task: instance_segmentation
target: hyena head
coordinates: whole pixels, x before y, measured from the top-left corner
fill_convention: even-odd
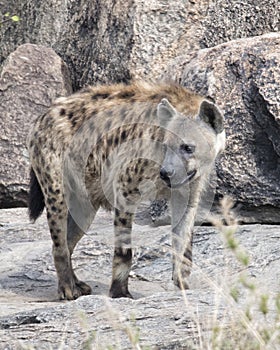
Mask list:
[[[157,114],[160,126],[166,129],[164,142],[165,154],[160,173],[161,177],[169,187],[178,188],[187,183],[198,178],[202,175],[210,171],[214,163],[217,154],[221,152],[225,145],[225,136],[223,122],[223,117],[216,105],[206,99],[202,101],[196,118],[189,118],[181,114],[171,105],[167,99],[162,99],[157,108]]]

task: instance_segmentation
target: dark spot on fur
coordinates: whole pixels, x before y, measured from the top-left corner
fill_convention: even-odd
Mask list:
[[[119,142],[119,138],[117,135],[114,140],[115,147],[116,146],[117,146]]]
[[[126,140],[126,135],[127,137],[126,132],[124,129],[121,134],[121,139],[122,141]]]
[[[132,182],[132,178],[130,177],[128,177],[127,182],[130,183]]]
[[[34,153],[36,157],[37,157],[39,153],[39,150],[36,144],[34,147]]]
[[[55,193],[52,187],[50,186],[48,186],[48,192],[52,194],[56,194]]]
[[[57,225],[56,224],[55,220],[51,220],[50,224],[53,226]]]
[[[120,216],[120,210],[116,208],[115,209],[115,216],[118,217]]]
[[[143,131],[142,129],[139,133],[139,137],[140,139],[143,135]]]
[[[97,93],[93,95],[92,94],[91,99],[94,100],[101,99],[105,99],[109,97],[111,95],[108,93]]]
[[[58,188],[56,191],[55,189],[55,194],[58,194],[56,195],[60,194],[60,190]],[[63,203],[63,202],[62,201],[62,203]]]
[[[57,249],[60,245],[60,244],[56,242],[55,244],[54,242],[54,244]]]
[[[124,91],[119,93],[118,93],[116,97],[120,98],[121,99],[127,99],[132,97],[136,94],[132,91]]]
[[[127,192],[123,192],[123,196],[126,198],[128,195],[128,193]]]
[[[52,235],[52,239],[55,240],[59,239],[58,238],[58,236],[56,235]]]
[[[55,150],[53,143],[54,142],[50,142],[50,151],[52,154]]]
[[[150,96],[151,100],[157,100],[161,99],[159,94],[154,94]]]
[[[74,113],[73,112],[69,112],[68,115],[68,119],[71,120],[72,120],[72,119],[74,115]]]
[[[63,116],[67,113],[66,112],[64,108],[62,108],[59,113],[61,115],[59,116]]]
[[[143,163],[143,166],[146,167],[147,167],[149,162],[146,158]]]
[[[51,206],[51,210],[54,212],[58,211],[56,210],[58,209],[54,206]]]
[[[112,141],[113,143],[112,138],[113,137],[111,137],[107,139],[107,144],[109,147],[112,146]]]
[[[123,218],[119,218],[120,223],[124,225],[125,227],[127,224],[127,219]]]
[[[48,211],[47,214],[47,219],[50,219],[51,215]]]
[[[52,204],[56,201],[51,197],[48,197],[47,202],[50,206]]]

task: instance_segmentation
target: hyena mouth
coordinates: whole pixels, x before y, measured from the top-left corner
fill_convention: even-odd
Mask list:
[[[182,182],[178,183],[175,184],[170,182],[170,178],[169,181],[169,183],[168,181],[167,186],[173,189],[176,188],[178,188],[187,183],[195,176],[197,172],[196,170],[191,170],[193,171],[188,172],[186,177]]]

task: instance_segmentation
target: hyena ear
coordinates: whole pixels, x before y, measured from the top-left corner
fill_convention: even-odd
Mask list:
[[[174,108],[166,98],[163,98],[157,107],[157,115],[159,122],[160,126],[164,127],[168,126],[167,125],[171,120],[173,118],[177,115],[176,109]]]
[[[221,133],[224,129],[224,119],[222,114],[218,107],[213,103],[207,100],[205,100],[201,102],[198,118],[205,122],[207,124],[212,128],[214,129],[217,134]]]

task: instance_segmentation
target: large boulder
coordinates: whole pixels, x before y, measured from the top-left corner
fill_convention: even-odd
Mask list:
[[[122,1],[107,0],[103,2],[78,0],[79,1],[41,0],[16,0],[12,3],[8,0],[4,0],[1,4],[1,13],[9,12],[17,14],[21,19],[18,23],[6,23],[0,29],[0,38],[1,53],[0,62],[19,45],[24,43],[29,42],[51,47],[59,54],[69,67],[74,89],[80,88],[87,84],[93,84],[99,81],[104,83],[126,81],[130,79],[128,64],[133,42],[133,21],[135,9],[134,0]]]
[[[226,122],[227,148],[220,160],[217,173],[218,177],[218,193],[222,196],[226,194],[231,196],[235,200],[237,213],[242,221],[249,222],[280,222],[280,97],[280,34],[272,33],[266,35],[233,41],[210,48],[198,51],[193,59],[189,62],[183,57],[178,58],[170,65],[167,77],[176,79],[189,88],[212,98],[224,110]]]
[[[153,79],[164,76],[169,61],[183,53],[185,60],[191,60],[196,51],[202,48],[211,47],[224,42],[239,38],[256,36],[280,30],[280,12],[276,10],[279,6],[279,0],[257,0],[253,1],[219,0],[212,1],[206,0],[192,1],[194,0],[182,1],[173,0],[167,1],[158,1],[143,0],[136,2],[134,33],[134,44],[130,59],[131,65],[131,75],[138,77],[149,77]]]
[[[196,1],[190,0],[179,2],[175,0],[166,1],[134,0],[125,1],[117,0],[98,1],[22,0],[2,0],[1,5],[1,13],[9,12],[18,15],[21,19],[20,23],[6,22],[0,28],[0,63],[19,45],[29,42],[52,47],[63,59],[69,67],[75,90],[87,84],[127,81],[134,77],[142,77],[157,78],[161,76],[170,60],[181,54],[188,55],[190,60],[193,53],[201,48],[214,46],[223,42],[242,37],[260,35],[265,33],[279,30],[280,14],[278,10],[279,0],[259,0],[243,2],[217,0],[213,1],[205,0]]]
[[[31,126],[32,121],[37,117],[45,112],[52,102],[57,96],[69,94],[72,90],[68,71],[66,66],[61,59],[52,49],[29,44],[26,44],[21,46],[7,58],[3,66],[0,77],[0,126],[1,130],[0,137],[0,207],[9,207],[26,205],[29,172],[28,156],[26,146],[26,139]]]

